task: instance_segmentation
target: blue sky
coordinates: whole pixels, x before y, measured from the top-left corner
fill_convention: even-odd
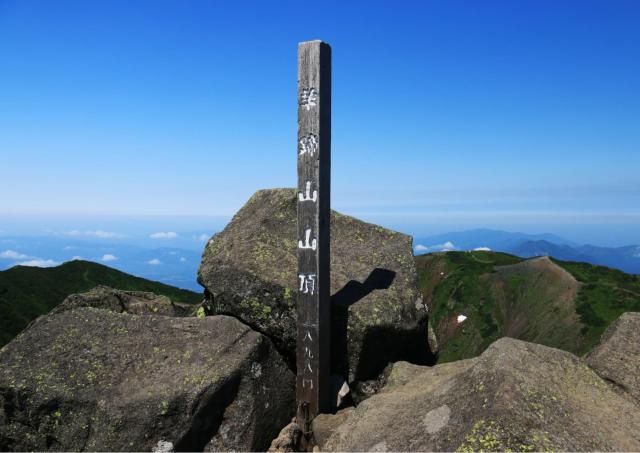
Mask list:
[[[389,225],[419,224],[452,227],[497,227],[577,233],[584,228],[607,232],[626,231],[625,240],[640,242],[640,166],[640,1],[532,1],[352,2],[76,1],[0,1],[0,216],[46,215],[232,215],[256,189],[296,185],[296,53],[298,41],[321,38],[333,46],[333,207],[347,213]]]

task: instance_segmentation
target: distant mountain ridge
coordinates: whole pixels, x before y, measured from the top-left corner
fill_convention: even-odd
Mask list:
[[[47,266],[55,266],[68,261],[75,260],[91,261],[104,264],[128,274],[137,275],[150,280],[162,282],[169,285],[196,291],[201,290],[195,279],[204,241],[197,242],[199,249],[185,249],[175,247],[174,241],[158,240],[154,241],[150,239],[141,241],[144,246],[125,243],[118,239],[89,240],[81,237],[51,236],[1,236],[0,241],[0,270],[5,270],[17,265],[30,262],[34,265]],[[147,249],[146,245],[156,245]]]
[[[562,349],[581,355],[593,347],[609,324],[627,311],[640,311],[640,276],[627,274],[610,268],[543,257],[526,259],[499,252],[475,251],[468,252],[453,251],[424,254],[416,257],[420,289],[430,312],[430,322],[436,334],[440,350],[439,363],[477,356],[491,343],[501,337],[511,337]]]
[[[166,296],[176,302],[195,304],[201,302],[202,294],[133,276],[109,267],[93,262],[74,260],[55,267],[44,268],[24,266],[16,266],[4,271],[0,271],[0,346],[4,345],[19,333],[33,320],[39,316],[47,313],[65,299],[68,295],[87,291],[99,285],[110,286],[121,290],[146,291]]]
[[[455,232],[414,239],[414,248],[417,254],[430,252],[460,250],[489,249],[493,251],[508,253],[519,257],[526,258],[538,256],[550,256],[559,260],[583,262],[610,267],[634,274],[640,274],[640,245],[631,245],[619,247],[601,247],[590,245],[581,245],[553,234],[531,234],[485,229],[472,230]]]

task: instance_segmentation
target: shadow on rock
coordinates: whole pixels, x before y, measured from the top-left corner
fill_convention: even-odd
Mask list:
[[[407,360],[417,364],[435,364],[435,359],[428,346],[426,334],[427,333],[426,317],[424,321],[415,328],[407,330],[386,327],[372,328],[365,334],[357,365],[353,364],[356,370],[355,379],[360,380],[372,379],[380,374],[389,361]],[[361,300],[374,291],[389,289],[396,276],[396,272],[387,269],[375,268],[362,283],[354,280],[350,281],[331,297],[331,328],[332,332],[331,345],[332,373],[347,377],[349,373],[349,348],[348,339],[349,307]],[[392,345],[412,345],[411,350],[407,350],[406,346],[402,348],[396,348]]]
[[[384,326],[371,328],[365,335],[362,348],[356,370],[356,380],[367,380],[375,378],[381,374],[386,366],[392,362],[405,361],[418,365],[431,366],[435,365],[437,357],[430,349],[427,336],[427,318],[415,328],[404,330]],[[405,348],[391,348],[389,344],[405,345]],[[389,342],[390,338],[394,338],[394,342]]]
[[[203,451],[205,447],[210,440],[218,431],[222,422],[225,409],[235,400],[240,384],[240,375],[234,375],[222,385],[218,392],[213,389],[207,389],[201,396],[201,402],[193,416],[192,423],[185,435],[178,441],[174,447],[175,451]]]

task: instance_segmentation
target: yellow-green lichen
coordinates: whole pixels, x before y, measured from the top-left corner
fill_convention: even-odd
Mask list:
[[[521,435],[515,435],[512,429],[507,426],[503,427],[500,423],[493,420],[478,420],[472,427],[470,431],[465,437],[462,443],[457,449],[457,451],[467,452],[486,451],[521,451],[525,452],[538,451],[552,451],[556,449],[550,440],[546,431],[541,433],[539,431],[531,432],[525,436]]]
[[[261,302],[258,297],[252,296],[243,300],[240,304],[240,308],[250,313],[254,317],[259,320],[263,320],[267,319],[272,310],[271,307]]]
[[[273,257],[270,247],[266,244],[261,242],[256,242],[254,245],[253,252],[255,259],[259,262],[270,262]]]

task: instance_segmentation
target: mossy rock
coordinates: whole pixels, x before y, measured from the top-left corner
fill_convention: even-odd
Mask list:
[[[340,411],[335,415],[320,415],[313,422],[314,436],[323,451],[640,451],[640,402],[632,393],[602,378],[581,359],[569,352],[510,338],[502,338],[493,343],[478,357],[426,367],[400,362],[394,365],[384,387],[376,394],[353,409]],[[636,330],[633,336],[636,343],[640,342],[640,331]],[[626,369],[622,362],[617,366]]]
[[[331,216],[331,249],[332,373],[348,377],[349,381],[375,378],[389,362],[400,360],[426,364],[433,359],[429,349],[427,329],[427,311],[417,288],[417,276],[412,249],[412,237],[332,211]],[[296,323],[296,305],[298,289],[297,264],[296,189],[271,189],[256,192],[225,228],[207,243],[199,270],[198,280],[205,288],[205,305],[210,313],[232,315],[270,337],[293,369],[295,362]]]
[[[158,295],[151,292],[141,291],[123,291],[111,288],[102,284],[84,293],[74,294],[69,296],[49,313],[54,314],[80,307],[90,307],[108,310],[119,313],[158,315],[183,317],[184,316],[195,316],[198,307],[190,304],[175,302],[165,295]]]
[[[640,312],[630,312],[622,315],[613,323],[609,327],[602,336],[601,341],[585,358],[588,364],[603,378],[614,383],[631,394],[640,402]]]
[[[268,338],[254,331],[234,318],[223,316],[193,317],[143,316],[92,308],[77,308],[41,317],[15,339],[0,350],[0,451],[150,451],[157,448],[185,451],[209,450],[264,451],[283,425],[292,418],[294,406],[294,377]]]

